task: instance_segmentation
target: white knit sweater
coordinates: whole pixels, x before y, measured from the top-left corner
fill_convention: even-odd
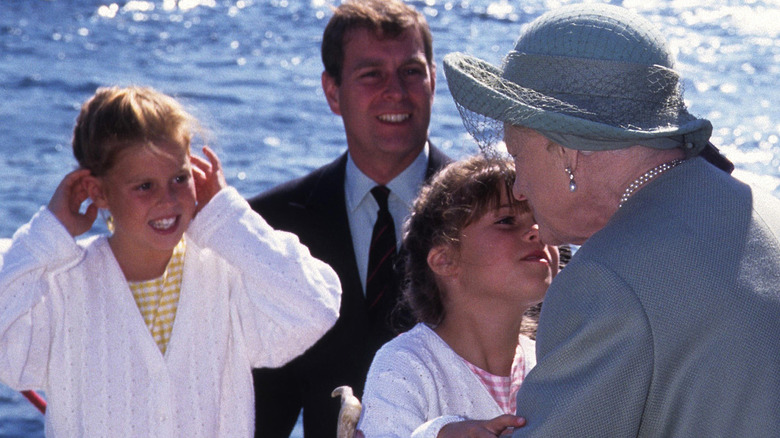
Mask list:
[[[503,414],[502,410],[479,379],[458,355],[432,330],[426,324],[417,324],[414,328],[385,344],[375,355],[367,379],[362,402],[363,410],[358,426],[367,438],[391,437],[406,438],[435,438],[442,427],[450,422],[466,420],[488,420]],[[522,349],[525,366],[523,371],[526,375],[536,363],[534,341],[524,336],[520,336],[518,348]]]
[[[0,380],[16,389],[44,389],[48,400],[45,424],[47,437],[251,437],[254,429],[254,405],[251,367],[280,366],[306,350],[336,322],[340,301],[340,283],[332,268],[313,258],[295,235],[272,230],[232,187],[220,191],[193,221],[188,231],[180,299],[168,349],[164,357],[149,333],[105,236],[77,243],[45,207],[15,234],[11,248],[0,259]]]

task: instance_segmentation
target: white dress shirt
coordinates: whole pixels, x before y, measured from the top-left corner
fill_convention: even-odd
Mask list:
[[[348,154],[345,179],[345,193],[350,227],[357,264],[364,293],[366,282],[370,241],[379,206],[370,191],[377,183],[363,173]],[[400,247],[403,225],[410,212],[412,205],[425,179],[428,164],[429,148],[428,143],[414,161],[401,173],[386,185],[390,190],[390,194],[388,198],[388,207],[394,221],[397,247]]]

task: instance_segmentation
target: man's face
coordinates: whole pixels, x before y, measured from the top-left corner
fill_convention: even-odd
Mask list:
[[[322,78],[323,88],[332,111],[342,117],[345,128],[349,150],[359,167],[362,163],[380,160],[406,160],[411,163],[426,143],[435,87],[435,67],[427,62],[422,38],[418,29],[407,29],[396,38],[379,38],[374,31],[362,28],[350,30],[345,36],[344,56],[341,85],[335,83],[335,79],[324,72]]]

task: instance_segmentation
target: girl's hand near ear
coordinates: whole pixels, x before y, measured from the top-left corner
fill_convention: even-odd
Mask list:
[[[48,209],[52,212],[73,237],[83,234],[91,228],[97,216],[98,210],[94,204],[90,204],[87,209],[83,214],[80,212],[81,204],[89,198],[88,190],[86,180],[90,175],[89,169],[79,169],[66,175],[57,188],[48,205]]]
[[[223,188],[227,186],[220,161],[214,152],[208,147],[204,145],[203,152],[209,161],[194,155],[191,156],[191,162],[193,165],[192,171],[195,184],[197,200],[197,211],[199,211]]]

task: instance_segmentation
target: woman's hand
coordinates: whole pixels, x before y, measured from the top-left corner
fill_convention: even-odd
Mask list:
[[[444,426],[438,433],[437,438],[455,438],[459,437],[480,438],[494,438],[499,436],[511,434],[514,429],[525,425],[525,419],[514,415],[505,414],[494,418],[490,420],[472,420],[450,423]]]
[[[66,175],[57,188],[48,205],[48,209],[52,212],[73,237],[83,234],[91,228],[97,216],[98,209],[94,204],[90,204],[83,214],[80,212],[81,204],[89,198],[87,182],[87,178],[91,178],[89,169],[79,169]]]
[[[209,161],[194,155],[191,156],[191,162],[193,165],[192,172],[195,184],[197,200],[197,211],[199,211],[223,188],[227,186],[220,161],[214,152],[207,146],[203,146],[203,152]]]

